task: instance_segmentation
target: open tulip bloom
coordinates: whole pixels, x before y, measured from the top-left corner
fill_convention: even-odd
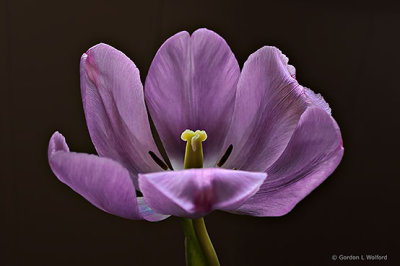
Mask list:
[[[186,261],[188,265],[220,265],[208,235],[202,217],[215,210],[255,216],[281,216],[292,210],[294,206],[327,178],[338,165],[343,155],[343,148],[340,130],[332,116],[329,106],[320,95],[300,85],[295,79],[295,68],[288,64],[288,59],[278,48],[265,46],[250,55],[241,71],[234,55],[223,38],[208,29],[199,29],[191,35],[186,31],[178,33],[168,39],[159,49],[151,65],[143,88],[138,70],[133,62],[121,52],[106,44],[99,44],[91,48],[81,57],[80,70],[82,99],[89,133],[98,155],[71,152],[63,136],[56,131],[50,139],[48,154],[51,169],[58,178],[101,210],[128,219],[137,220],[160,221],[172,215],[181,217],[186,237]],[[156,145],[157,135],[162,145]],[[153,122],[156,130],[150,129]]]

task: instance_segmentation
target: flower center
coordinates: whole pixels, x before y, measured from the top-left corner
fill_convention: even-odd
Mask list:
[[[181,135],[181,139],[187,142],[186,147],[184,163],[184,169],[195,168],[202,168],[203,166],[203,155],[202,142],[206,140],[207,139],[207,135],[205,131],[203,130],[196,130],[195,132],[187,129]]]

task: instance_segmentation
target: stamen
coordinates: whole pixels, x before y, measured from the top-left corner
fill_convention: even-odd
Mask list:
[[[230,155],[233,149],[233,145],[232,144],[230,145],[229,146],[226,151],[217,164],[218,167],[222,167],[222,165],[226,162]]]
[[[149,151],[149,153],[152,158],[162,169],[167,170],[169,167],[153,152],[151,151]]]

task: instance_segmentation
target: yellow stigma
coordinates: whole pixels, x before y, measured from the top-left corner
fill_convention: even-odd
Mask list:
[[[187,129],[181,135],[181,139],[187,142],[184,163],[184,167],[185,169],[194,168],[202,168],[203,166],[203,157],[202,142],[206,140],[207,139],[207,135],[205,131],[203,130],[196,130],[195,132]]]
[[[205,131],[203,130],[196,130],[195,132],[187,129],[181,135],[181,139],[188,142],[189,143],[190,142],[192,149],[195,152],[198,146],[202,144],[200,143],[204,141],[207,139],[207,135]]]

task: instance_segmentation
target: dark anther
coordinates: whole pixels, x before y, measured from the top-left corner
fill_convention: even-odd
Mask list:
[[[222,165],[226,162],[232,151],[233,147],[232,143],[227,149],[225,153],[221,158],[217,164],[218,167],[222,167]]]
[[[154,152],[150,151],[149,152],[149,153],[152,158],[162,169],[167,170],[168,168],[168,167]]]

